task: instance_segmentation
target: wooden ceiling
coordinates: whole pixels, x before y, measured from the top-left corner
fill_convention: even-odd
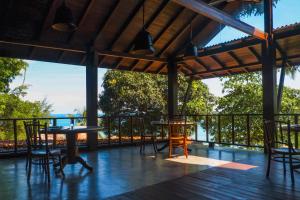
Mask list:
[[[197,58],[180,58],[178,59],[182,69],[186,75],[192,76],[197,79],[202,79],[236,74],[248,72],[260,71],[262,67],[261,62],[261,41],[253,37],[247,37],[238,39],[209,47],[200,49],[199,54]],[[285,26],[274,30],[274,34],[276,49],[276,66],[281,68],[283,59],[284,59],[288,62],[289,66],[296,66],[300,65],[300,23]]]
[[[61,4],[62,0],[9,0],[0,2],[0,56],[69,64],[86,65],[86,49],[93,44],[100,52],[98,66],[103,68],[165,74],[167,70],[164,58],[180,56],[190,40],[189,25],[193,23],[193,42],[203,48],[220,30],[220,24],[183,7],[169,0],[67,0],[67,5],[72,9],[78,28],[74,33],[64,33],[53,30],[51,26],[56,10]],[[261,67],[254,62],[259,62],[260,50],[259,40],[252,38],[246,38],[229,43],[200,50],[200,56],[195,59],[179,59],[179,68],[184,74],[198,78],[206,78],[255,70]],[[151,61],[140,58],[126,56],[132,47],[134,38],[142,28],[142,4],[145,4],[145,27],[153,36],[157,59]],[[300,45],[296,45],[300,39],[298,35],[277,40],[284,51],[288,48],[287,55],[292,56]],[[237,15],[242,6],[242,1],[225,1],[214,6],[231,15]],[[236,43],[242,43],[246,48],[238,48],[221,53],[223,46],[232,46]],[[117,52],[115,57],[104,52]],[[256,41],[248,48],[247,41]],[[216,0],[204,0],[208,3],[214,2]],[[53,48],[44,48],[49,45]]]

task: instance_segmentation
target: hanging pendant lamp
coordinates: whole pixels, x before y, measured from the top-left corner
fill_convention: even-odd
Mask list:
[[[154,47],[153,46],[153,39],[150,33],[145,29],[144,20],[144,4],[143,6],[143,27],[142,29],[136,37],[134,41],[133,48],[131,51],[132,54],[141,55],[153,55],[155,51]]]
[[[197,57],[198,55],[198,50],[197,46],[193,44],[192,39],[193,38],[192,31],[192,25],[190,25],[190,41],[185,50],[184,55],[186,57]]]
[[[71,32],[76,30],[77,28],[76,24],[75,24],[73,15],[71,9],[68,7],[67,6],[65,0],[62,5],[58,8],[55,14],[55,17],[52,26],[52,28],[58,31],[65,32]]]

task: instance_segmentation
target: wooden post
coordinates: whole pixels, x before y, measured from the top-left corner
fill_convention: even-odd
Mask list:
[[[93,49],[89,49],[87,56],[86,77],[86,100],[87,122],[87,126],[96,126],[98,125],[97,121],[98,109],[98,78],[97,61],[97,57]],[[97,133],[98,132],[94,131],[93,132],[89,132],[87,135],[87,144],[89,148],[89,149],[93,150],[97,148],[98,139],[97,137]]]
[[[262,42],[262,73],[263,95],[263,116],[264,120],[275,120],[275,114],[277,113],[276,108],[276,69],[275,64],[276,54],[274,42],[273,29],[273,8],[272,6],[273,0],[264,0],[264,20],[265,32],[268,33],[268,39]]]
[[[178,106],[178,75],[177,64],[175,60],[171,59],[168,62],[168,115],[170,119],[173,119],[176,114],[177,114]]]

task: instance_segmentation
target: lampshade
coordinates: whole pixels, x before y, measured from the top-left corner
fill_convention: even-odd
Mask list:
[[[55,17],[52,26],[53,29],[64,32],[71,32],[77,29],[77,27],[74,21],[73,15],[71,9],[66,6],[65,1],[57,10],[55,14]]]
[[[194,57],[198,56],[198,49],[196,45],[194,45],[191,41],[187,46],[185,50],[184,55],[186,57]]]
[[[152,37],[149,32],[148,32],[143,28],[142,30],[137,36],[134,41],[133,50],[132,48],[131,53],[138,55],[153,55],[155,51],[154,47],[153,46],[153,41]]]

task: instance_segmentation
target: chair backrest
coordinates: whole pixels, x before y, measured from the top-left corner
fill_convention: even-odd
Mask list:
[[[30,153],[33,150],[41,149],[44,148],[49,151],[48,146],[47,125],[47,123],[43,124],[42,125],[39,121],[33,120],[35,121],[25,121],[23,122],[24,124],[26,134],[26,138],[27,148]]]
[[[269,153],[274,147],[285,147],[289,148],[289,151],[294,151],[294,149],[293,145],[291,141],[291,128],[290,123],[288,120],[287,122],[281,121],[276,121],[264,120],[265,138],[265,144],[268,149]]]
[[[177,118],[169,119],[168,121],[168,125],[170,137],[185,136],[186,136],[186,124],[187,120],[185,116],[184,120],[182,117],[175,117]]]

